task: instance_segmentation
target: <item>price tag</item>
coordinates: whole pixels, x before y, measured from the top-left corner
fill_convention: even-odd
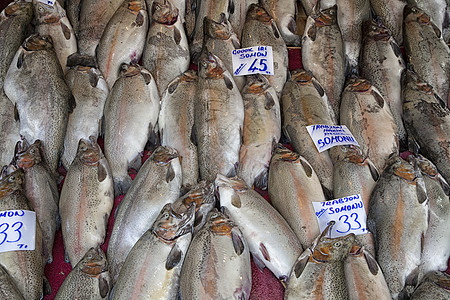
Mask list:
[[[35,250],[36,216],[35,211],[19,210],[0,211],[0,252],[3,252],[19,250]]]
[[[319,227],[321,232],[325,229],[330,221],[334,220],[336,223],[332,228],[330,233],[332,238],[343,236],[353,232],[355,235],[359,235],[368,233],[366,222],[367,217],[362,200],[359,194],[324,202],[313,202],[315,213],[319,223]]]
[[[359,146],[359,145],[353,135],[345,125],[312,125],[308,126],[305,126],[314,143],[318,151],[322,152],[334,146],[343,145],[354,145]]]
[[[54,6],[56,0],[38,0],[39,2],[52,6]]]
[[[253,47],[239,49],[232,50],[233,74],[235,76],[241,76],[246,75],[257,74],[274,75],[273,60],[273,54],[271,46],[257,46]]]

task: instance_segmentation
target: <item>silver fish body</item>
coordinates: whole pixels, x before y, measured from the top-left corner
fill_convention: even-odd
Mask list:
[[[76,37],[78,36],[79,23],[80,17],[80,13],[82,2],[81,0],[68,0],[67,2],[66,0],[65,11],[66,9],[67,18],[68,18]]]
[[[384,23],[391,33],[398,45],[403,45],[403,11],[407,1],[405,0],[370,0],[371,6],[376,15],[380,17]]]
[[[450,285],[450,276],[445,273],[435,271],[427,274],[427,275],[417,287],[414,292],[411,296],[410,300],[421,300],[434,299],[445,300],[450,298],[450,291],[449,293]]]
[[[2,297],[2,299],[19,300],[24,300],[24,298],[11,277],[1,265],[0,266],[0,297]]]
[[[14,156],[14,151],[15,145],[20,139],[20,126],[18,121],[15,117],[15,106],[12,102],[6,95],[3,89],[4,88],[0,88],[0,107],[2,108],[0,111],[0,140],[2,141],[0,144],[0,165],[6,165],[10,163]]]
[[[448,1],[444,0],[407,0],[408,4],[412,6],[415,6],[424,11],[430,18],[433,23],[438,27],[441,32],[443,31],[443,26],[447,21],[445,20],[446,16],[446,10],[448,6]]]
[[[117,210],[114,225],[109,243],[107,255],[109,260],[112,279],[114,284],[129,252],[142,235],[149,229],[156,219],[163,206],[167,203],[173,203],[178,199],[181,185],[181,168],[178,154],[176,150],[168,147],[159,146],[152,154],[140,169],[129,190],[120,204]]]
[[[219,174],[214,182],[219,195],[220,205],[226,207],[227,211],[232,219],[239,225],[246,239],[253,257],[261,269],[264,265],[279,279],[285,281],[288,277],[290,271],[296,259],[302,253],[302,247],[297,237],[283,217],[260,195],[254,190],[249,188],[242,180],[237,177],[229,178]]]

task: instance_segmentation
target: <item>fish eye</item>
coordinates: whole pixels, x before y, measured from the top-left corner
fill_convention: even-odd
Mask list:
[[[341,246],[341,242],[337,241],[339,242],[335,242],[334,244],[334,247],[340,247]]]
[[[8,181],[10,182],[14,182],[15,180],[15,176],[10,176],[12,177],[9,177]]]
[[[38,9],[40,13],[41,11],[41,13],[44,12],[44,9],[41,5]]]
[[[169,213],[167,212],[166,211],[163,215],[164,218],[169,218]]]
[[[30,152],[32,154],[34,154],[35,153],[35,149],[31,149]]]

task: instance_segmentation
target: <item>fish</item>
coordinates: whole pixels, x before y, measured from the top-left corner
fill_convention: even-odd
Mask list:
[[[167,203],[162,209],[152,226],[146,231],[133,247],[128,255],[122,268],[114,288],[114,299],[176,299],[179,291],[180,279],[180,275],[185,257],[191,242],[195,211],[195,204],[191,205],[184,213],[179,214],[174,211],[171,203]]]
[[[432,23],[429,16],[421,10],[415,7],[407,6],[404,11],[404,40],[405,52],[410,67],[426,82],[434,87],[440,98],[447,102],[447,106],[450,106],[450,95],[449,91],[450,87],[450,49],[441,37],[441,33],[434,23]]]
[[[352,247],[355,237],[353,233],[337,238],[327,238],[326,236],[330,228],[335,223],[333,220],[322,233],[317,238],[314,244],[300,255],[293,265],[285,291],[284,300],[295,299],[318,299],[349,300],[349,292],[346,283],[344,267],[345,261]]]
[[[170,0],[154,0],[153,4],[151,24],[148,32],[142,57],[142,63],[145,68],[150,71],[155,79],[158,89],[160,97],[171,81],[189,69],[190,59],[188,41],[182,23],[182,19],[178,14],[178,10]]]
[[[10,100],[16,104],[20,121],[20,134],[26,138],[29,143],[33,143],[37,139],[42,141],[45,151],[45,157],[51,171],[55,173],[59,163],[59,159],[63,150],[64,136],[66,131],[68,116],[76,105],[73,96],[64,79],[63,71],[53,48],[52,39],[48,36],[41,36],[34,34],[27,38],[17,52],[11,64],[5,79],[4,91]]]
[[[266,266],[280,281],[286,281],[297,257],[301,254],[303,250],[301,244],[293,231],[286,221],[275,208],[268,203],[260,194],[246,185],[245,182],[237,177],[228,178],[221,174],[218,174],[215,183],[215,187],[218,194],[220,205],[226,208],[226,212],[241,229],[245,239],[246,239],[251,253],[255,262],[261,270]]]
[[[67,129],[64,140],[64,150],[61,159],[63,166],[68,169],[76,155],[79,140],[82,138],[87,139],[91,136],[98,137],[101,131],[101,121],[106,100],[109,94],[109,88],[102,74],[97,68],[81,65],[77,65],[70,68],[65,75],[65,80],[73,95],[76,103],[76,107],[68,117]]]
[[[359,145],[363,154],[371,160],[379,172],[382,172],[390,155],[399,153],[399,146],[398,131],[391,111],[389,106],[378,90],[366,79],[359,77],[352,77],[347,80],[346,86],[341,96],[340,119],[341,125],[346,125],[355,138]]]
[[[275,89],[279,98],[281,97],[281,93],[288,76],[288,54],[286,44],[282,37],[275,21],[263,7],[257,4],[251,4],[248,9],[241,39],[241,47],[244,48],[263,45],[272,47],[273,59],[273,69],[274,75],[265,75],[269,82]],[[263,65],[262,70],[266,69]],[[260,60],[260,66],[262,61]]]
[[[444,0],[434,0],[430,1],[418,0],[407,0],[408,4],[416,7],[420,9],[426,13],[430,18],[431,22],[432,22],[438,27],[441,32],[443,31],[443,26],[446,22],[446,10],[448,7],[448,1]]]
[[[242,131],[244,118],[244,106],[242,97],[230,73],[219,58],[213,54],[209,53],[203,56],[200,60],[199,69],[199,80],[194,103],[194,112],[195,118],[194,122],[195,136],[200,175],[200,179],[213,181],[218,173],[236,175],[236,165],[239,160],[239,151],[241,144]]]
[[[43,146],[41,141],[37,140],[31,145],[24,139],[17,143],[14,161],[16,166],[23,169],[25,174],[24,187],[26,196],[34,210],[38,221],[42,230],[43,257],[46,263],[50,263],[54,260],[52,254],[56,230],[57,231],[60,226],[59,207],[58,209],[59,199],[59,193],[56,179],[49,168],[45,159]]]
[[[68,169],[61,192],[59,205],[63,240],[68,260],[74,268],[89,249],[103,244],[106,236],[106,228],[111,211],[114,203],[113,184],[113,180],[107,159],[105,158],[95,137],[91,136],[88,140],[80,139],[78,147],[77,156]]]
[[[44,270],[42,254],[42,231],[36,218],[35,250],[21,250],[9,251],[0,253],[0,266],[4,268],[11,277],[17,288],[26,300],[42,299],[43,295],[43,282]],[[4,174],[0,179],[0,211],[13,210],[23,210],[34,211],[26,197],[22,186],[24,179],[24,174],[23,170],[19,168],[8,174]]]
[[[403,45],[403,12],[407,2],[406,0],[370,0],[370,3],[375,15],[379,16],[388,29],[391,33],[394,39],[398,45]]]
[[[160,100],[156,84],[154,79],[150,72],[144,68],[136,64],[130,65],[126,64],[122,66],[122,70],[119,78],[110,91],[105,103],[104,110],[104,148],[105,155],[110,165],[114,181],[114,187],[115,195],[125,194],[131,184],[131,179],[128,174],[128,167],[134,167],[137,171],[141,165],[141,153],[144,149],[149,137],[157,132],[156,125],[160,108]]]
[[[243,141],[240,149],[239,158],[239,164],[237,170],[237,175],[246,182],[247,186],[255,186],[262,189],[267,189],[268,174],[268,170],[272,155],[273,150],[280,139],[281,135],[281,127],[280,104],[275,90],[263,75],[258,74],[251,77],[247,77],[247,82],[242,92],[245,112],[243,130]]]
[[[320,181],[313,168],[308,161],[297,153],[279,145],[275,150],[270,163],[268,192],[271,203],[285,219],[295,233],[303,248],[304,249],[309,248],[320,233],[319,225],[312,202],[324,202],[326,199],[321,187]]]
[[[442,272],[435,271],[427,274],[425,278],[422,281],[416,288],[410,299],[413,300],[439,299],[444,300],[450,298],[450,291],[449,293],[450,285],[450,275]]]
[[[24,298],[11,277],[1,265],[0,266],[0,295],[3,299],[18,300],[24,300]]]
[[[301,46],[301,37],[297,33],[295,18],[297,11],[296,0],[285,0],[281,1],[273,0],[262,0],[260,2],[269,15],[272,16],[276,23],[282,37],[285,42],[287,46]]]
[[[78,36],[80,17],[80,13],[82,2],[81,0],[67,0],[66,3],[65,8],[67,16],[72,27],[74,33],[76,37]]]
[[[181,162],[182,172],[182,186],[186,187],[194,185],[198,182],[199,172],[197,152],[197,147],[192,139],[194,128],[194,99],[196,92],[198,81],[198,76],[196,71],[188,70],[170,82],[167,89],[163,93],[161,99],[161,107],[158,119],[158,126],[160,134],[161,145],[171,147],[177,149],[182,160]]]
[[[14,153],[15,145],[20,139],[20,128],[19,121],[16,119],[17,115],[15,106],[12,102],[6,95],[3,89],[4,88],[0,88],[0,107],[2,108],[0,111],[0,140],[2,141],[0,144],[0,165],[5,165],[9,164],[14,157]]]
[[[345,78],[345,56],[343,39],[337,21],[337,6],[333,7],[316,12],[308,17],[305,29],[302,38],[302,63],[305,70],[310,71],[317,80],[322,85],[324,90],[333,109],[337,124],[339,121],[339,109],[341,101],[340,96],[344,88]]]
[[[407,134],[402,119],[403,115],[402,106],[402,92],[401,77],[406,68],[401,51],[397,43],[392,36],[387,28],[380,19],[374,19],[365,23],[364,30],[364,36],[361,51],[359,72],[361,76],[371,82],[378,90],[383,97],[388,103],[397,126],[400,145],[407,145]]]
[[[83,257],[71,271],[67,276],[58,291],[55,298],[56,300],[71,299],[107,299],[107,296],[111,287],[109,271],[108,270],[108,262],[104,252],[97,246],[89,249]]]
[[[307,16],[312,15],[318,8],[322,9],[326,9],[336,5],[336,0],[300,0],[300,2],[304,9]]]
[[[241,227],[237,224],[225,214],[214,209],[207,215],[207,221],[203,228],[195,235],[187,251],[180,277],[180,290],[182,299],[249,299],[252,284],[251,267],[249,245],[246,240],[242,231]]]
[[[314,170],[318,177],[322,185],[326,198],[331,199],[333,188],[333,165],[328,150],[319,153],[305,126],[320,124],[327,125],[337,125],[334,112],[323,87],[311,72],[301,69],[291,71],[291,78],[287,81],[282,93],[281,99],[283,132],[290,142],[295,151],[303,157],[314,166]]]
[[[404,290],[405,285],[415,285],[417,279],[423,245],[423,239],[428,227],[428,198],[422,175],[415,161],[413,165],[394,154],[388,161],[386,166],[371,195],[367,220],[367,226],[374,236],[377,261],[383,271],[392,299],[402,299],[407,290]]]
[[[95,55],[97,59],[98,66],[102,73],[110,88],[112,88],[115,82],[120,76],[121,65],[125,63],[128,64],[138,63],[141,58],[144,49],[146,36],[148,31],[148,16],[144,0],[125,0],[116,11],[107,24],[99,41],[97,46]]]
[[[121,202],[115,214],[115,221],[108,247],[107,256],[109,260],[113,285],[116,282],[120,271],[127,256],[132,248],[142,235],[149,229],[156,219],[163,206],[167,203],[173,203],[178,199],[182,182],[180,161],[178,152],[174,149],[169,147],[159,146],[151,155],[140,169],[129,190]]]
[[[63,7],[56,1],[53,6],[43,3],[38,0],[33,0],[33,5],[36,23],[36,33],[42,36],[48,35],[52,38],[54,49],[64,73],[68,72],[67,61],[68,56],[77,52],[77,40],[74,31]]]

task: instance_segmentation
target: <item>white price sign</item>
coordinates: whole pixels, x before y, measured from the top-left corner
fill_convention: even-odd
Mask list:
[[[56,0],[38,0],[39,2],[52,6],[54,6]]]
[[[253,47],[238,49],[232,50],[233,75],[238,76],[256,74],[274,75],[273,58],[272,46],[257,46]]]
[[[329,201],[321,202],[313,202],[316,216],[318,220],[319,226],[321,232],[327,227],[330,221],[335,221],[336,223],[332,228],[330,234],[332,238],[343,236],[352,233],[359,235],[368,233],[366,222],[367,218],[363,203],[359,194],[350,196]]]
[[[0,252],[3,252],[19,250],[35,250],[36,216],[35,211],[19,210],[0,211]]]
[[[312,125],[308,126],[305,126],[314,143],[319,153],[336,146],[341,145],[354,145],[359,146],[359,145],[353,135],[345,125]]]

